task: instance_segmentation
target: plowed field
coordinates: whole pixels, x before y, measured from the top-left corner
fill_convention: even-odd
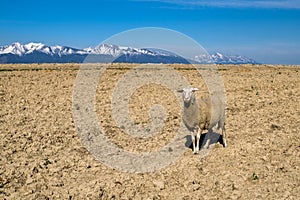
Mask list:
[[[197,155],[193,155],[191,148],[186,147],[186,151],[176,162],[161,170],[150,173],[125,173],[109,167],[96,160],[86,149],[76,131],[72,111],[72,92],[79,65],[73,64],[51,64],[25,65],[0,65],[0,199],[296,199],[300,199],[300,67],[294,66],[238,65],[226,65],[218,66],[224,82],[227,98],[227,149],[217,142],[207,156],[201,159]],[[147,139],[133,139],[128,135],[122,133],[122,127],[116,126],[111,116],[111,93],[116,83],[125,72],[135,65],[116,64],[106,71],[99,83],[96,98],[96,112],[108,138],[121,148],[135,152],[149,152],[154,151],[166,145],[176,132],[181,119],[179,105],[172,92],[155,85],[149,85],[137,90],[130,101],[130,110],[134,121],[138,124],[147,124],[149,105],[160,103],[169,113],[166,122],[166,126],[161,133]],[[178,72],[185,76],[195,86],[205,88],[203,81],[195,71],[179,67]]]

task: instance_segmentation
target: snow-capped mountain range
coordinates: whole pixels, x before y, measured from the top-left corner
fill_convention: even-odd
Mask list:
[[[40,43],[34,43],[22,44],[18,42],[13,43],[12,45],[0,46],[0,63],[59,63],[74,62],[79,63],[84,62],[124,62],[147,63],[195,63],[199,62],[202,63],[215,62],[213,63],[230,64],[257,63],[253,60],[240,55],[230,56],[219,53],[215,53],[210,55],[200,55],[188,60],[167,51],[155,49],[136,48],[130,47],[125,47],[109,44],[103,44],[93,48],[78,49],[70,47],[56,45],[54,46],[50,46]]]

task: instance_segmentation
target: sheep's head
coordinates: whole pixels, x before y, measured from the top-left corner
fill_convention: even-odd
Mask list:
[[[200,89],[196,88],[184,88],[181,90],[179,90],[177,91],[182,93],[183,100],[185,105],[188,105],[194,102],[195,98],[195,94],[194,92]]]

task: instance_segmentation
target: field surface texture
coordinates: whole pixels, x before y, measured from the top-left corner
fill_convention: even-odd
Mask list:
[[[227,98],[226,122],[228,147],[224,148],[219,142],[212,146],[209,153],[204,159],[192,154],[192,149],[187,146],[185,152],[172,164],[160,170],[149,173],[125,173],[107,166],[96,159],[84,146],[74,124],[72,99],[74,84],[79,68],[77,64],[38,64],[34,65],[0,65],[0,199],[202,199],[300,199],[300,66],[236,65],[223,65],[218,67],[224,82]],[[100,125],[110,140],[117,146],[127,151],[138,153],[155,151],[168,144],[175,135],[181,122],[180,102],[176,100],[174,92],[156,84],[149,84],[138,89],[133,93],[129,102],[129,110],[133,121],[137,124],[146,126],[149,120],[148,112],[153,104],[159,104],[164,107],[168,115],[165,120],[165,126],[161,132],[149,138],[133,138],[124,132],[122,127],[117,126],[112,116],[112,96],[113,90],[119,79],[129,70],[136,66],[133,64],[116,64],[108,67],[100,79],[95,97],[95,106]],[[188,66],[178,65],[171,65],[194,86],[206,90],[205,84],[199,75],[195,70],[188,70]],[[207,96],[205,92],[198,92],[196,97]]]

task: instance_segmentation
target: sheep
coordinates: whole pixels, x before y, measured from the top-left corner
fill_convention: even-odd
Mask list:
[[[183,114],[183,121],[188,130],[191,132],[191,137],[193,145],[193,153],[195,154],[199,153],[199,143],[201,134],[203,130],[208,130],[208,133],[212,131],[212,129],[217,125],[218,131],[221,127],[222,131],[223,145],[225,148],[227,145],[226,141],[225,118],[225,109],[222,108],[221,100],[215,98],[212,102],[208,99],[200,99],[199,104],[197,101],[194,92],[200,90],[197,88],[192,88],[188,87],[177,91],[182,93],[183,103],[184,103]],[[210,139],[208,139],[204,147],[209,148]],[[214,112],[212,112],[212,106],[218,106],[217,109],[214,109]],[[197,145],[195,147],[195,137],[194,133],[196,133]]]

